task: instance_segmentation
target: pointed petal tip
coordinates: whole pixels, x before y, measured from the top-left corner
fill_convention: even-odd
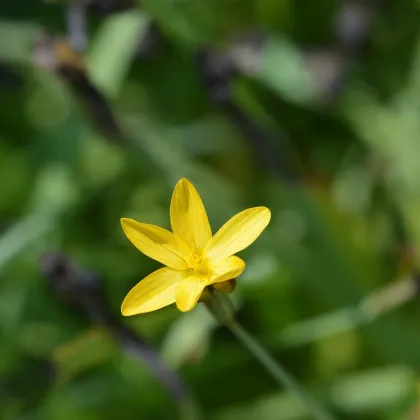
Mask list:
[[[124,300],[121,306],[121,314],[125,317],[126,317],[143,314],[154,310],[161,309],[159,308],[148,310],[144,310],[144,307],[140,309],[138,304],[137,306],[134,302],[129,302],[130,299],[128,294],[127,296]]]
[[[128,218],[120,218],[120,221],[122,229],[127,238],[131,241],[131,240],[128,234],[128,231],[130,224],[135,223],[136,221],[132,219]]]
[[[261,207],[264,212],[266,213],[268,219],[268,223],[271,219],[271,212],[269,208],[262,206],[264,207]]]
[[[188,312],[194,308],[197,302],[199,297],[196,298],[198,299],[194,302],[189,302],[189,304],[184,301],[185,300],[176,299],[175,303],[178,310],[182,312]]]
[[[175,187],[176,189],[176,187],[180,187],[186,185],[184,186],[189,186],[193,184],[186,178],[184,177],[180,179],[177,183]]]
[[[197,302],[195,302],[192,306],[188,307],[181,307],[177,301],[176,303],[177,309],[182,312],[188,312],[195,308]]]
[[[136,315],[142,312],[136,311],[135,306],[132,304],[131,297],[131,290],[125,297],[121,305],[121,314],[126,317]]]
[[[178,284],[175,295],[175,302],[178,309],[182,312],[187,312],[193,309],[196,305],[206,285],[203,277],[190,276],[189,278]]]
[[[188,309],[179,307],[180,306],[176,305],[178,310],[184,313],[187,312],[188,312],[192,309],[194,308],[192,308]]]
[[[128,305],[125,304],[125,300],[122,304],[121,309],[121,314],[126,317],[131,316],[136,314],[131,310],[130,310]]]
[[[120,218],[120,222],[122,226],[123,230],[125,228],[123,227],[132,221],[132,219],[128,218]]]
[[[260,206],[255,208],[266,221],[266,226],[268,225],[271,219],[271,212],[269,208],[264,206]]]
[[[127,232],[126,227],[127,229],[128,221],[131,219],[124,218],[120,218],[120,221],[121,227],[126,237],[128,238]]]
[[[271,212],[269,208],[264,206],[260,206],[256,208],[259,209],[264,212],[268,215],[269,215],[271,216]]]

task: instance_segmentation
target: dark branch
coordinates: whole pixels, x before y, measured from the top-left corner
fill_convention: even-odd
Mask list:
[[[184,402],[188,394],[187,386],[177,373],[170,369],[163,361],[156,350],[137,334],[122,324],[119,319],[109,309],[104,292],[101,278],[94,273],[84,270],[68,257],[57,253],[43,255],[41,262],[41,268],[52,288],[60,298],[66,301],[86,315],[92,324],[104,327],[114,336],[124,351],[139,358],[167,390],[177,403]]]

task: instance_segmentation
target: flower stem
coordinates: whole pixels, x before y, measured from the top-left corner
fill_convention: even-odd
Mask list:
[[[236,322],[228,327],[238,339],[255,357],[261,364],[267,370],[280,386],[283,386],[291,392],[297,399],[311,411],[314,417],[319,420],[333,420],[332,416],[323,409],[310,395],[305,392],[291,375],[285,370],[283,366],[270,355],[264,347],[259,343],[239,324]]]
[[[333,417],[320,406],[319,403],[303,390],[297,382],[285,369],[278,361],[274,359],[260,343],[256,340],[235,320],[233,306],[228,296],[209,287],[210,298],[205,302],[206,306],[219,322],[226,326],[236,337],[253,355],[280,386],[285,388],[292,394],[313,414],[313,418],[320,420],[333,420]]]

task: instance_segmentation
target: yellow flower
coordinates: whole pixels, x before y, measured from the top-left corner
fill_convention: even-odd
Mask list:
[[[265,207],[256,207],[245,210],[232,217],[213,237],[205,208],[199,195],[194,186],[184,177],[177,184],[174,190],[170,207],[170,219],[173,233],[158,226],[141,223],[125,218],[121,219],[122,227],[129,240],[144,254],[164,264],[166,267],[158,269],[134,286],[123,301],[121,310],[123,315],[128,316],[153,311],[176,302],[178,309],[184,312],[193,309],[205,288],[210,285],[230,291],[227,281],[238,277],[245,270],[245,262],[234,254],[244,249],[254,242],[269,223],[271,216],[270,210]]]

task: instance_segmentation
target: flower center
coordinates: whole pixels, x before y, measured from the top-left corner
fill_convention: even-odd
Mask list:
[[[190,258],[189,263],[189,268],[198,273],[205,274],[209,273],[208,272],[208,268],[203,263],[203,259],[201,255],[195,254]]]

